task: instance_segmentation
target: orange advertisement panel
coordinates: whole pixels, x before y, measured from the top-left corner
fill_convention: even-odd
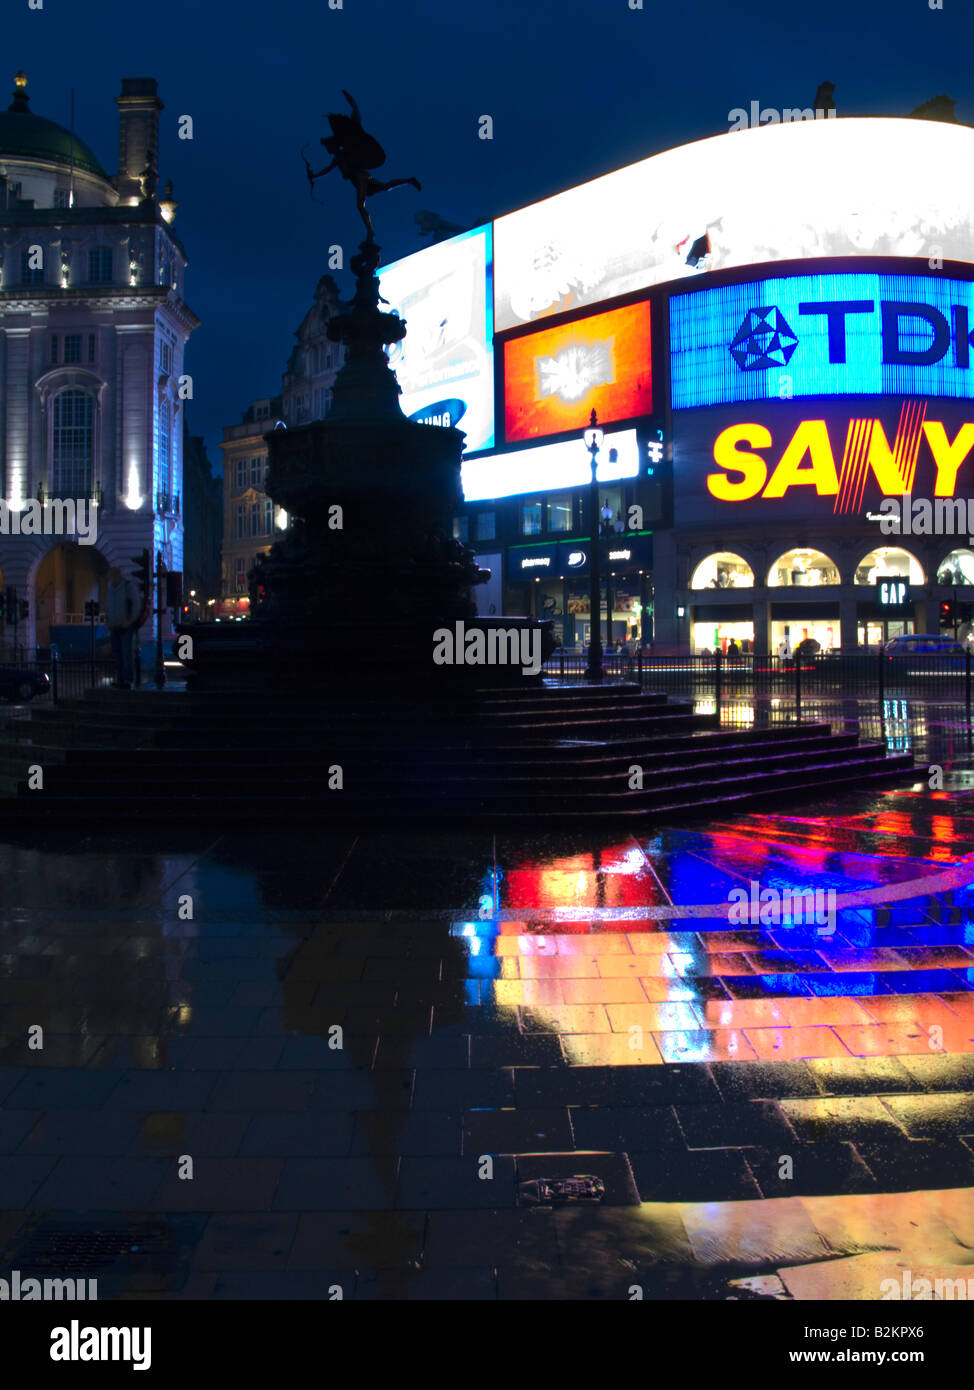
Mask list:
[[[601,425],[631,419],[652,412],[650,304],[640,302],[510,340],[504,344],[505,434],[507,443],[584,429],[594,407]]]

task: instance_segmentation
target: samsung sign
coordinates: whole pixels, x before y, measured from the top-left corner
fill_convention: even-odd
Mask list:
[[[851,395],[896,395],[974,399],[974,283],[935,276],[892,275],[859,272],[778,277],[676,295],[670,299],[671,404],[675,410],[748,401]]]

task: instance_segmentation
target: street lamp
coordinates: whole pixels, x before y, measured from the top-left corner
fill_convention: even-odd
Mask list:
[[[601,683],[603,677],[601,627],[601,587],[599,530],[600,526],[599,493],[597,476],[598,456],[605,434],[598,425],[596,411],[592,409],[589,427],[584,431],[583,438],[591,459],[591,473],[589,503],[589,512],[591,539],[590,544],[590,640],[587,679],[594,683]]]

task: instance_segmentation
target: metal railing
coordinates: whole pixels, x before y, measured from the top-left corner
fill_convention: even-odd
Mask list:
[[[849,698],[875,700],[881,705],[890,699],[910,699],[962,705],[970,724],[974,683],[972,653],[916,653],[890,656],[884,649],[861,649],[788,657],[752,653],[728,656],[718,653],[662,655],[641,650],[631,654],[607,652],[602,659],[605,680],[633,680],[648,690],[712,701],[719,712],[723,701],[771,700],[791,706],[796,717],[800,717],[803,703]],[[546,678],[585,680],[589,655],[584,650],[558,649],[542,668]]]
[[[61,657],[42,651],[30,657],[25,656],[15,659],[6,655],[0,656],[0,698],[7,703],[28,703],[27,699],[20,693],[22,687],[29,683],[34,683],[35,689],[29,700],[50,701],[56,705],[62,699],[76,698],[93,689],[107,688],[115,682],[116,670],[114,659],[101,656]],[[42,683],[46,675],[48,684]]]

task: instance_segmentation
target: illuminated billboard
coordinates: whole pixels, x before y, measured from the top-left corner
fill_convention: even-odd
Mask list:
[[[866,397],[803,407],[794,403],[763,403],[682,414],[674,420],[674,523],[677,528],[702,524],[800,522],[827,522],[845,516],[853,520],[879,516],[884,498],[947,499],[974,495],[974,405],[933,399],[899,398],[881,401]]]
[[[503,346],[505,439],[507,443],[584,429],[594,407],[602,424],[632,419],[652,412],[650,305],[641,302],[507,340]]]
[[[945,277],[854,272],[776,277],[674,295],[669,304],[672,407],[680,409],[745,401],[845,395],[903,395],[974,398],[971,330],[974,326],[974,283]]]
[[[578,439],[464,460],[460,469],[464,500],[468,502],[579,487],[589,483],[591,475],[590,456],[582,441]],[[639,447],[636,430],[606,431],[597,471],[598,481],[606,483],[639,476]]]
[[[730,132],[668,150],[495,220],[495,324],[498,332],[555,314],[703,271],[791,259],[855,255],[885,255],[974,261],[974,191],[959,171],[974,165],[974,130],[966,126],[909,118],[843,118],[792,122]]]
[[[494,407],[491,266],[491,228],[489,224],[427,248],[379,270],[380,294],[388,301],[389,309],[407,322],[407,337],[389,348],[389,361],[401,387],[400,406],[407,417],[427,423],[455,426],[466,434],[465,449],[470,452],[494,446]]]

